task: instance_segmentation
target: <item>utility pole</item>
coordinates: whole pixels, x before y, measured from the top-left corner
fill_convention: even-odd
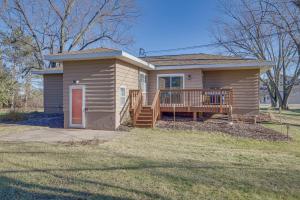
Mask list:
[[[146,53],[145,49],[141,48],[139,50],[139,57],[146,57]]]

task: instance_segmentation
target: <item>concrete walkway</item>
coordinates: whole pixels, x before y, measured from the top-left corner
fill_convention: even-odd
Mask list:
[[[111,131],[95,130],[77,129],[70,129],[50,128],[44,128],[46,129],[31,130],[27,130],[21,133],[13,133],[2,135],[0,135],[0,141],[13,142],[44,142],[48,143],[67,142],[73,142],[96,139],[105,141],[110,140],[120,135],[122,133],[121,132]],[[122,132],[123,135],[125,133],[123,132]]]

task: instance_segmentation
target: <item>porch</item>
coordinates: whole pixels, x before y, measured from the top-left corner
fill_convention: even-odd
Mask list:
[[[196,120],[197,113],[222,113],[226,114],[231,115],[232,111],[233,93],[233,89],[162,89],[157,91],[154,93],[145,93],[140,90],[129,90],[129,108],[134,127],[135,126],[140,127],[154,127],[156,122],[160,117],[163,112],[171,112],[175,114],[181,112],[188,112],[193,113],[194,120]]]

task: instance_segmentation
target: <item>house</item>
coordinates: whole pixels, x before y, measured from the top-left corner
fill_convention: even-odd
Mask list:
[[[45,56],[46,60],[62,64],[63,68],[54,68],[33,72],[44,76],[44,103],[45,113],[62,112],[64,116],[64,128],[80,128],[114,130],[126,119],[130,116],[135,126],[144,127],[152,127],[163,112],[184,112],[193,113],[195,119],[198,113],[208,112],[212,113],[239,114],[256,115],[259,111],[259,74],[273,65],[273,63],[265,61],[226,56],[203,54],[196,54],[174,55],[155,56],[139,58],[120,50],[103,48],[54,54]]]

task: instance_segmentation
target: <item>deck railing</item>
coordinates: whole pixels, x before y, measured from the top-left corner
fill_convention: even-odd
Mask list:
[[[134,127],[137,120],[140,110],[141,112],[142,106],[143,98],[141,90],[130,90],[129,93],[130,106],[130,110],[132,113],[132,114],[133,123]]]
[[[156,122],[159,117],[160,113],[160,91],[158,91],[160,90],[156,91],[151,107],[152,117],[152,126],[153,128]]]
[[[218,107],[221,113],[224,107],[228,107],[232,105],[232,89],[171,89],[161,89],[160,92],[160,107],[184,107],[191,108],[195,107],[212,108]]]

